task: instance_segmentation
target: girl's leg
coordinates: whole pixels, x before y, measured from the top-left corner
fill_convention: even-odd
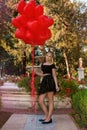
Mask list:
[[[45,115],[44,119],[46,119],[48,115],[48,111],[45,103],[44,100],[46,96],[46,94],[41,94],[39,97],[39,103]]]
[[[46,119],[46,121],[49,121],[51,119],[54,107],[54,99],[53,101],[54,93],[52,92],[48,92],[47,95],[49,103],[49,107],[48,116]]]

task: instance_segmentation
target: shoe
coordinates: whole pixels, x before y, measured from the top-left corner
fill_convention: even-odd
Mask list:
[[[42,124],[47,124],[52,123],[52,119],[48,120],[50,121],[43,121]]]
[[[45,119],[39,119],[40,123],[41,122],[45,121]]]

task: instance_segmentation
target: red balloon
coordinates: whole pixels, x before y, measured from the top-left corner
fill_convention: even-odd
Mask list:
[[[29,3],[34,7],[36,7],[36,3],[35,0],[29,0]]]
[[[46,41],[42,39],[41,40],[40,35],[36,35],[34,36],[35,42],[34,41],[35,45],[43,45],[45,42]]]
[[[42,15],[43,15],[44,10],[42,5],[38,5],[37,7],[36,5],[35,12],[35,17],[37,18]]]
[[[47,25],[48,27],[52,25],[54,22],[54,20],[53,19],[48,17],[47,21]]]
[[[28,41],[32,41],[33,43],[34,39],[33,36],[31,32],[27,31],[25,35],[25,37]]]
[[[36,45],[44,45],[45,44],[45,40],[43,40],[39,38],[38,39]]]
[[[12,19],[12,23],[17,29],[15,33],[15,36],[20,39],[22,39],[25,43],[33,45],[43,45],[47,39],[51,38],[51,32],[49,28],[47,27],[49,27],[54,23],[53,19],[48,17],[49,16],[43,15],[44,11],[43,6],[41,5],[36,5],[36,4],[35,0],[28,0],[30,1],[26,3],[24,0],[20,0],[20,1],[17,8],[18,12],[22,15],[18,15],[16,18]]]
[[[20,0],[20,2],[18,4],[17,9],[20,14],[23,14],[24,6],[25,8],[26,4],[24,0]]]
[[[45,41],[40,39],[38,39],[38,41],[36,45],[44,45],[45,43]]]
[[[17,17],[18,22],[21,24],[21,27],[26,27],[26,24],[28,20],[26,16],[25,15],[21,15]]]
[[[13,18],[12,20],[12,24],[17,28],[20,28],[21,26],[19,22],[18,23],[17,18]]]
[[[15,36],[20,39],[24,38],[23,37],[23,32],[20,31],[20,29],[17,29],[15,33]]]
[[[47,30],[42,31],[39,37],[42,41],[44,41],[50,38],[51,38],[51,31],[49,29],[45,29]]]
[[[28,40],[30,39],[25,38],[22,40],[26,43],[24,44],[29,44],[33,45],[33,42],[31,41]]]
[[[18,16],[17,19],[16,17],[14,21],[13,19],[13,22],[14,26],[18,28],[22,27],[26,27],[26,22],[28,21],[26,17],[24,16],[26,15],[22,15]],[[19,25],[16,26],[17,22]]]
[[[34,20],[35,16],[35,4],[36,4],[34,0],[32,0],[25,6],[24,10],[24,14],[29,18],[33,18]]]
[[[51,32],[50,29],[47,29],[46,31],[46,35],[45,33],[47,39],[51,38],[52,34],[51,36]]]
[[[36,32],[36,35],[39,30],[39,25],[37,20],[34,21],[30,22],[27,23],[27,28],[28,26],[29,30],[35,34]]]
[[[48,18],[47,16],[43,15],[41,15],[38,19],[39,23],[42,28],[47,28],[53,24],[54,22],[52,18]]]
[[[15,36],[18,38],[23,40],[25,37],[26,29],[22,28],[18,29],[17,29],[15,33]]]

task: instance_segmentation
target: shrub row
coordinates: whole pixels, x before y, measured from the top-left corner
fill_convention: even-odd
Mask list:
[[[87,90],[85,89],[81,90],[80,90],[73,95],[72,98],[72,106],[74,109],[76,113],[75,116],[76,121],[78,122],[80,126],[85,127],[87,127]]]

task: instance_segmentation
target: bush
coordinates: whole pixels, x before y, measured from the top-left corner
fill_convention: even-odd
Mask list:
[[[27,77],[22,77],[22,78],[18,83],[18,87],[23,88],[25,88],[26,92],[31,92],[31,78]],[[35,88],[38,94],[40,82],[40,77],[37,76],[37,78],[36,76],[34,82]]]
[[[76,92],[78,91],[79,85],[78,81],[76,79],[72,78],[62,78],[61,87],[61,92],[62,90],[64,94],[65,93],[66,96],[71,96]]]
[[[77,90],[79,86],[78,81],[77,80],[72,78],[67,78],[69,79],[63,79],[61,86],[62,84],[62,88],[65,88],[63,89],[68,88],[70,87],[72,89]]]
[[[75,117],[77,121],[80,125],[80,126],[85,127],[87,127],[87,91],[85,88],[84,90],[80,90],[73,95],[72,98],[72,105],[75,110],[76,114]]]
[[[21,88],[25,88],[26,92],[32,91],[31,90],[31,88],[29,82],[30,78],[28,77],[22,77],[22,78],[18,83],[18,87]]]

